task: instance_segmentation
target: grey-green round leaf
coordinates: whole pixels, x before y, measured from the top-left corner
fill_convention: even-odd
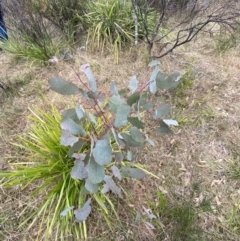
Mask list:
[[[97,87],[96,82],[94,75],[93,75],[89,64],[85,64],[81,66],[80,69],[80,70],[84,72],[87,77],[89,82],[89,86],[91,90],[91,91],[95,93],[97,91]]]
[[[160,122],[160,126],[157,130],[157,134],[161,135],[168,134],[172,133],[171,129],[169,127],[165,122],[161,120]]]
[[[151,146],[155,146],[155,144],[153,140],[149,138],[146,138],[146,140]]]
[[[87,113],[87,114],[91,122],[95,124],[96,126],[97,124],[97,122],[94,115],[90,112]]]
[[[111,177],[107,175],[105,175],[104,180],[106,184],[104,184],[104,187],[102,192],[104,193],[108,191],[109,190],[111,190],[114,194],[118,195],[118,197],[122,199],[123,197],[121,191],[121,189],[119,188]]]
[[[170,125],[174,126],[178,126],[178,122],[176,120],[170,119],[163,119],[163,122],[169,126]]]
[[[118,107],[124,104],[126,104],[126,101],[119,96],[115,95],[110,98],[108,103],[110,107],[110,110],[115,113],[117,112]]]
[[[75,217],[77,222],[81,222],[86,220],[90,213],[91,212],[91,208],[90,203],[91,203],[91,199],[88,199],[87,202],[85,202],[83,206],[81,206],[83,207],[74,211]]]
[[[141,179],[145,176],[145,172],[140,169],[132,167],[127,167],[123,166],[122,168],[121,166],[120,172],[121,172],[123,176],[133,178],[140,180]]]
[[[181,73],[179,72],[175,72],[168,76],[168,75],[161,72],[160,71],[157,75],[156,80],[157,87],[163,90],[168,90],[172,88],[175,88],[180,82]]]
[[[129,96],[127,100],[127,104],[131,106],[138,101],[140,97],[140,93],[138,92],[133,93],[131,96]]]
[[[156,109],[153,117],[155,119],[162,118],[164,116],[169,114],[170,110],[170,105],[166,104],[164,104],[162,105]]]
[[[102,166],[95,162],[94,158],[92,157],[91,156],[89,163],[86,168],[87,168],[88,174],[88,176],[90,180],[93,184],[95,184],[99,183],[103,181],[105,175],[104,166]]]
[[[160,64],[161,63],[157,60],[152,60],[148,65],[149,67],[153,67]]]
[[[127,159],[128,161],[132,161],[133,157],[132,152],[131,151],[127,151]]]
[[[155,94],[157,92],[156,77],[158,73],[160,70],[160,69],[157,65],[151,74],[150,78],[150,82],[149,89],[152,94]]]
[[[86,142],[82,140],[78,140],[68,151],[68,156],[71,157],[72,157],[74,153],[79,151],[85,143]]]
[[[126,146],[133,147],[137,147],[141,146],[141,143],[134,140],[129,134],[125,133],[121,133],[121,135],[126,143],[128,145]]]
[[[72,207],[69,207],[64,210],[60,213],[60,216],[66,216],[68,212],[72,210],[73,208],[74,210],[74,206],[70,206]]]
[[[62,130],[61,141],[60,139],[60,144],[64,146],[70,146],[72,147],[77,141],[78,143],[78,137],[75,136],[71,134],[72,133],[68,130]]]
[[[110,145],[109,139],[109,135],[108,135],[104,137],[104,139],[97,140],[93,149],[92,153],[95,160],[98,164],[103,166],[109,164],[112,160],[112,149]]]
[[[85,130],[83,129],[81,125],[77,124],[76,122],[69,118],[65,118],[61,123],[61,127],[63,130],[67,130],[71,132],[71,134],[76,135],[78,135],[85,136],[86,134]]]
[[[82,180],[87,178],[88,176],[88,174],[83,161],[81,160],[75,160],[74,163],[74,165],[71,171],[71,176],[73,179],[77,179]]]
[[[56,92],[63,95],[73,95],[79,93],[79,89],[76,85],[65,80],[59,77],[55,77],[50,79],[49,78],[49,82],[48,80],[51,89]]]
[[[136,77],[136,75],[135,75],[131,77],[128,87],[130,89],[131,93],[133,93],[137,90],[138,86],[138,81]]]
[[[154,106],[155,105],[151,102],[149,102],[147,103],[143,106],[144,111],[145,110],[149,110],[153,108]]]
[[[124,126],[128,123],[128,119],[127,119],[130,112],[130,106],[126,104],[124,104],[122,105],[117,108],[116,117],[114,122],[114,126],[118,128]]]
[[[137,118],[139,117],[128,117],[128,121],[133,125],[140,129],[144,129],[144,125],[143,122],[142,122]]]
[[[116,82],[112,82],[110,86],[110,90],[112,95],[114,95],[119,96],[117,87]]]
[[[75,110],[79,120],[80,120],[85,117],[85,112],[83,108],[83,107],[77,105],[75,108]]]
[[[79,120],[78,115],[77,117],[76,109],[74,108],[70,109],[68,109],[62,112],[62,119],[70,118],[71,119],[76,122],[80,121]]]
[[[122,162],[124,158],[123,154],[121,153],[123,152],[116,152],[115,155],[115,161],[118,162]]]
[[[98,190],[98,184],[93,184],[89,178],[87,178],[85,182],[85,187],[88,191],[92,193],[96,193]]]
[[[131,127],[130,130],[130,134],[133,139],[138,142],[142,143],[144,142],[144,138],[142,133],[139,131],[137,127]]]
[[[113,175],[120,180],[122,180],[121,174],[117,166],[113,165],[111,168]]]

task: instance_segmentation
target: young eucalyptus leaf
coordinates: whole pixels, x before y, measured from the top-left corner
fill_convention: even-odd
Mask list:
[[[95,158],[91,157],[89,162],[86,168],[87,168],[89,180],[94,184],[95,184],[99,183],[103,181],[105,175],[104,166],[99,165],[94,159]]]
[[[92,92],[95,93],[97,91],[97,87],[96,82],[94,75],[93,75],[89,64],[85,64],[81,66],[80,69],[87,77],[89,82],[89,86]]]
[[[136,75],[135,75],[131,77],[128,87],[132,94],[137,90],[138,86],[138,81],[136,77]]]
[[[82,96],[85,100],[88,100],[89,98],[87,94],[83,89],[79,88],[79,91]]]
[[[130,112],[130,106],[126,104],[124,104],[122,105],[117,108],[116,117],[114,122],[114,126],[118,128],[124,126],[128,123],[128,119],[127,118]]]
[[[115,113],[117,112],[118,107],[124,104],[126,104],[126,101],[119,96],[112,96],[109,100],[108,105],[109,103],[110,110]]]
[[[142,94],[139,100],[139,105],[142,106],[146,104],[146,99],[147,101],[148,95],[146,91],[144,94]]]
[[[141,179],[145,176],[145,172],[140,169],[132,167],[128,167],[125,166],[121,167],[120,171],[123,176],[133,178],[140,180]]]
[[[68,151],[67,155],[70,157],[72,157],[74,153],[80,151],[82,147],[85,143],[85,141],[83,140],[78,140]]]
[[[120,96],[119,95],[117,87],[116,82],[112,82],[110,86],[110,91],[112,95]]]
[[[90,207],[91,201],[91,199],[89,199],[83,204],[82,208],[80,208],[74,211],[75,217],[77,222],[82,222],[86,220],[89,215],[91,211],[91,205]]]
[[[79,120],[80,120],[85,117],[85,112],[83,108],[83,107],[77,105],[75,108],[75,110]]]
[[[179,84],[181,76],[181,72],[173,72],[172,74],[168,76],[168,80],[172,82],[178,82]]]
[[[168,134],[172,133],[171,129],[169,127],[166,123],[161,120],[160,122],[160,126],[157,130],[157,134],[164,135],[164,134]]]
[[[121,181],[122,179],[121,174],[117,166],[113,165],[111,168],[113,175]]]
[[[85,182],[85,187],[88,191],[92,193],[96,193],[98,190],[98,184],[93,184],[89,178],[87,178]]]
[[[169,114],[170,110],[170,105],[166,104],[162,104],[161,106],[156,109],[154,114],[153,117],[155,119],[162,118],[164,116]]]
[[[140,93],[138,92],[133,93],[131,96],[128,97],[127,102],[128,105],[131,106],[138,101],[140,97]]]
[[[77,141],[78,143],[78,140],[79,138],[71,134],[72,133],[68,130],[62,130],[61,138],[60,140],[60,144],[64,146],[70,146],[72,147]]]
[[[104,184],[102,189],[101,192],[103,194],[104,194],[110,191],[109,186],[106,184]]]
[[[118,162],[122,162],[124,158],[123,154],[121,153],[123,152],[118,152],[114,153],[115,155],[115,161]]]
[[[168,119],[163,119],[163,122],[169,126],[171,125],[174,126],[178,126],[178,122],[176,120]]]
[[[152,60],[148,65],[149,67],[153,67],[160,64],[161,63],[157,60]]]
[[[157,92],[157,88],[156,81],[155,80],[151,80],[150,84],[149,85],[149,91],[153,94],[155,94]]]
[[[87,114],[91,122],[95,124],[96,126],[97,124],[97,122],[94,116],[91,112],[88,112]]]
[[[71,177],[74,179],[84,180],[85,179],[88,177],[88,174],[83,161],[81,160],[75,160],[74,163],[74,165],[71,171]]]
[[[146,138],[146,140],[151,146],[155,146],[155,144],[153,140],[149,138]]]
[[[86,133],[82,126],[78,124],[71,119],[69,118],[65,118],[61,123],[61,127],[63,130],[67,130],[70,131],[71,134],[76,135],[86,136]]]
[[[104,138],[96,141],[95,146],[93,149],[92,153],[95,160],[98,164],[103,166],[109,164],[112,160],[112,150],[109,139],[109,134],[107,134]]]
[[[124,96],[129,93],[127,89],[120,89],[122,90],[118,90],[120,91],[118,92],[120,96]]]
[[[62,115],[62,119],[70,118],[71,119],[76,122],[80,121],[79,120],[78,116],[76,112],[76,110],[77,109],[73,108],[71,109],[70,109],[63,111],[61,117]]]
[[[123,133],[121,135],[123,138],[127,145],[127,146],[132,147],[138,147],[142,145],[140,144],[142,143],[138,142],[132,138],[129,134]]]
[[[151,213],[150,210],[143,206],[142,206],[144,211],[149,219],[154,219],[157,217]]]
[[[79,93],[79,89],[76,85],[65,80],[59,77],[56,77],[49,79],[49,82],[48,80],[51,90],[52,90],[60,94],[65,95],[74,95]]]
[[[147,111],[153,108],[154,106],[154,104],[152,102],[148,102],[150,103],[146,103],[143,107],[143,110],[147,110]]]
[[[163,73],[159,72],[157,75],[156,80],[157,87],[163,90],[168,90],[172,88],[175,88],[180,82],[181,73],[179,72],[175,72],[170,75],[169,76]]]
[[[139,131],[137,127],[131,127],[130,130],[130,134],[133,139],[138,142],[142,143],[144,142],[144,138],[142,133]]]
[[[144,129],[144,123],[139,120],[138,117],[128,117],[128,121],[133,125],[137,127],[139,129]]]
[[[110,190],[111,191],[115,194],[119,196],[118,197],[122,199],[123,197],[121,191],[121,189],[119,188],[111,177],[107,175],[105,175],[104,180],[106,184],[105,183],[102,191],[102,193],[104,193]]]
[[[60,214],[60,216],[66,216],[70,210],[71,211],[73,208],[74,210],[74,206],[70,206],[72,207],[69,207],[63,210]]]
[[[86,154],[84,153],[75,153],[71,156],[77,160],[85,161],[83,160],[86,158]]]
[[[157,92],[156,77],[158,73],[160,70],[161,69],[157,66],[156,66],[152,73],[150,77],[150,82],[149,89],[152,94],[155,94]]]
[[[137,212],[135,219],[134,224],[137,225],[140,223],[141,216],[140,212]]]
[[[131,151],[127,151],[127,159],[128,161],[132,161],[133,157],[133,155]]]
[[[87,169],[87,166],[91,160],[91,150],[89,150],[85,153],[84,154],[86,155],[83,161],[85,164]]]

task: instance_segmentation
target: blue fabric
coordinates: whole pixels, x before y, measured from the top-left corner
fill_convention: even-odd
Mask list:
[[[8,38],[7,31],[5,25],[4,18],[3,20],[3,15],[1,9],[1,5],[0,8],[0,40],[7,40]]]

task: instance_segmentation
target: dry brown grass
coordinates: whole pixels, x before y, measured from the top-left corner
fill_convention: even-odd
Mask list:
[[[164,94],[167,100],[173,105],[172,116],[182,124],[174,130],[174,135],[161,137],[152,135],[156,145],[154,148],[148,146],[143,150],[136,153],[138,161],[148,165],[150,171],[157,175],[159,179],[148,177],[141,183],[131,182],[125,184],[130,194],[126,201],[117,204],[121,219],[121,224],[115,220],[114,231],[110,232],[101,217],[92,217],[90,225],[90,240],[155,240],[176,241],[170,234],[175,227],[165,226],[165,234],[159,234],[161,229],[151,230],[142,222],[140,226],[132,225],[137,211],[141,211],[142,205],[149,206],[153,209],[156,204],[156,190],[162,191],[171,203],[181,202],[183,204],[187,200],[196,206],[205,198],[210,200],[212,211],[198,215],[199,226],[203,231],[204,240],[239,240],[240,219],[238,219],[238,230],[230,229],[229,220],[232,216],[232,208],[240,201],[239,181],[234,180],[229,173],[230,167],[229,162],[234,161],[238,158],[240,142],[240,124],[239,120],[240,112],[240,60],[238,48],[229,50],[223,55],[213,50],[214,44],[208,37],[202,35],[198,40],[182,47],[172,54],[161,59],[161,68],[168,73],[178,70],[191,69],[191,73],[194,77],[194,81],[190,87],[179,92],[174,91]],[[74,54],[74,62],[69,63],[61,62],[56,65],[40,68],[33,67],[29,68],[26,64],[14,62],[6,53],[0,53],[0,80],[5,80],[5,76],[22,76],[29,72],[31,77],[29,81],[18,90],[19,95],[1,96],[0,129],[0,163],[3,170],[8,167],[9,159],[17,161],[21,154],[9,144],[16,139],[17,135],[24,133],[27,129],[26,116],[28,112],[27,108],[37,104],[43,106],[42,95],[46,96],[51,102],[58,103],[58,96],[50,91],[47,84],[47,79],[57,75],[78,84],[79,82],[72,68],[78,70],[81,64],[89,63],[97,79],[100,89],[104,92],[108,91],[110,82],[114,80],[122,87],[126,86],[131,76],[136,74],[141,84],[147,81],[150,73],[147,67],[148,60],[145,46],[141,46],[121,55],[118,66],[114,64],[114,59],[111,55],[103,56],[79,50]],[[27,193],[16,190],[0,190],[0,222],[0,239],[5,241],[22,240],[25,235],[25,240],[34,240],[33,233],[17,228],[19,214],[25,205],[34,206],[34,200],[29,200]],[[150,132],[154,131],[149,127]]]

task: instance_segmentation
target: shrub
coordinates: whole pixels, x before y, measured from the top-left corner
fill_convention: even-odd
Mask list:
[[[36,13],[41,15],[64,33],[66,39],[72,38],[70,37],[75,37],[79,29],[85,26],[81,26],[82,21],[82,17],[85,13],[86,9],[86,1],[72,0],[73,1],[57,0],[52,0],[50,1],[42,0],[40,1],[34,1],[34,8]]]
[[[30,119],[33,123],[27,137],[21,138],[22,144],[17,145],[24,149],[28,155],[25,162],[13,164],[14,168],[11,172],[0,173],[0,177],[5,177],[4,185],[12,187],[18,185],[25,188],[36,182],[38,186],[31,194],[42,197],[42,201],[38,209],[29,215],[22,224],[30,223],[29,227],[33,226],[41,216],[40,231],[43,225],[47,226],[45,237],[46,241],[55,234],[55,240],[71,235],[76,239],[87,237],[86,221],[92,209],[96,204],[110,226],[108,216],[108,206],[117,215],[114,205],[111,199],[111,193],[115,194],[117,198],[124,199],[121,178],[129,178],[142,179],[146,173],[151,174],[143,165],[134,161],[133,147],[141,148],[145,142],[154,145],[144,129],[145,111],[153,116],[155,125],[159,125],[156,133],[163,134],[171,132],[169,125],[177,125],[176,121],[162,118],[170,112],[170,106],[166,104],[158,105],[157,101],[149,102],[150,93],[155,94],[158,87],[162,89],[169,89],[178,85],[180,76],[177,72],[170,75],[162,74],[158,66],[154,69],[149,82],[140,87],[135,75],[132,77],[128,87],[132,94],[126,98],[119,93],[115,82],[111,84],[111,97],[105,98],[97,90],[96,82],[89,66],[84,64],[81,68],[88,78],[89,85],[83,82],[79,75],[79,80],[87,92],[73,84],[68,82],[63,79],[56,77],[49,80],[50,85],[52,90],[65,95],[82,94],[81,104],[66,110],[60,115],[55,106],[49,114],[39,108],[33,111]],[[149,66],[155,66],[158,62],[152,62]],[[72,221],[74,215],[76,221],[73,225]]]
[[[67,44],[68,40],[63,39],[57,28],[47,19],[45,17],[40,10],[37,8],[36,1],[28,0],[23,0],[19,1],[13,0],[11,1],[7,1],[3,3],[6,19],[7,24],[7,28],[9,32],[10,37],[8,42],[2,46],[5,50],[19,57],[41,62],[46,61],[64,49]]]

